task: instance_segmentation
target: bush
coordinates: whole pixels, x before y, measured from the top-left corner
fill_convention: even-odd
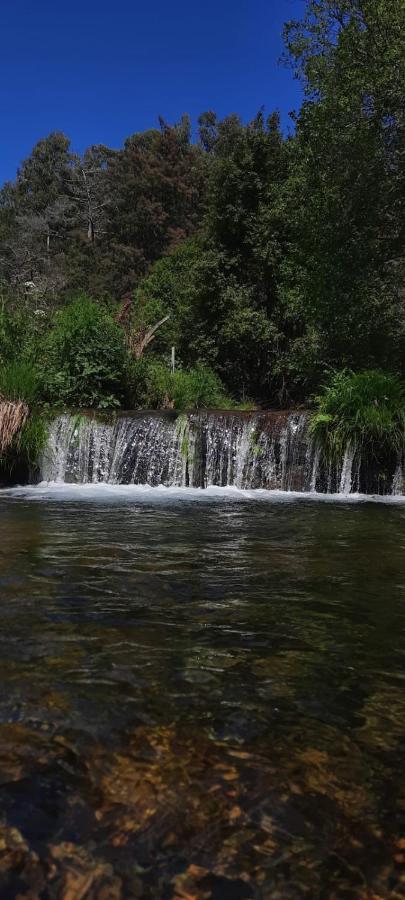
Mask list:
[[[180,370],[176,371],[172,377],[171,393],[175,408],[181,410],[196,408],[221,407],[228,404],[224,397],[224,393],[222,385],[218,377],[208,366],[199,365],[188,371]]]
[[[124,377],[126,360],[123,332],[107,310],[86,297],[80,297],[62,310],[56,313],[54,327],[44,341],[45,363],[45,395],[49,402],[66,404],[72,406],[106,408],[119,405]]]
[[[22,359],[35,362],[38,358],[38,347],[44,333],[48,328],[49,322],[47,314],[41,309],[27,309],[21,310],[0,308],[0,364],[4,365]]]
[[[398,451],[403,447],[405,439],[405,407],[404,386],[397,376],[377,370],[369,370],[357,373],[345,370],[334,375],[331,381],[320,396],[315,398],[318,409],[313,418],[310,427],[318,446],[331,455],[339,455],[349,443],[355,448],[364,449],[370,452],[382,451],[387,452]]]
[[[40,390],[40,380],[38,371],[30,362],[19,359],[3,364],[0,368],[0,394],[8,400],[13,401],[22,400],[31,405],[35,404],[39,398]]]
[[[160,359],[153,356],[144,356],[137,360],[131,358],[127,366],[125,400],[127,408],[144,408],[157,409],[167,406],[170,394],[171,374],[167,364]]]
[[[20,346],[20,329],[15,318],[9,315],[6,309],[0,309],[0,363],[3,365],[13,358],[16,346]]]
[[[166,364],[159,358],[150,357],[131,362],[128,377],[129,389],[128,396],[131,405],[154,409],[171,407],[182,411],[188,409],[231,406],[231,401],[224,397],[223,387],[219,379],[213,371],[207,367],[199,365],[189,371],[178,369],[173,375]]]

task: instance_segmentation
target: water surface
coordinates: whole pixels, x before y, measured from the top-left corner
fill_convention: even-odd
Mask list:
[[[40,898],[218,898],[370,898],[404,896],[405,828],[404,750],[405,746],[405,506],[399,503],[348,502],[279,495],[122,489],[43,488],[3,492],[0,498],[0,807],[0,896]]]

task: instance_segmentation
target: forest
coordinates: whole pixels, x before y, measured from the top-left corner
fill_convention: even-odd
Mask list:
[[[302,20],[285,24],[285,54],[281,64],[290,66],[303,85],[303,101],[286,134],[281,128],[278,113],[261,110],[247,125],[234,113],[220,120],[212,110],[201,113],[196,134],[187,115],[174,125],[159,119],[158,128],[129,136],[120,150],[94,145],[78,156],[64,133],[54,132],[40,140],[22,163],[14,181],[5,183],[0,191],[0,392],[5,398],[35,405],[111,408],[213,406],[238,404],[277,408],[311,404],[329,380],[369,372],[380,385],[383,400],[388,386],[401,388],[405,370],[405,11],[402,0],[308,0]],[[173,346],[176,364],[174,375],[169,365]]]

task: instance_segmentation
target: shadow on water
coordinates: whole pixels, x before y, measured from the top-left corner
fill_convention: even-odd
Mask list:
[[[403,785],[405,734],[405,508],[399,505],[314,503],[303,500],[277,504],[208,497],[201,504],[190,498],[87,500],[15,495],[0,497],[0,806],[0,898],[173,898],[177,900],[243,898],[396,898],[405,893],[405,791]]]

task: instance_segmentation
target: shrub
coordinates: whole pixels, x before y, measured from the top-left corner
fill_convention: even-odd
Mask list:
[[[175,408],[182,410],[194,408],[200,408],[217,407],[229,404],[224,397],[224,393],[222,385],[218,377],[208,366],[198,365],[196,367],[187,371],[183,370],[176,371],[172,377],[171,393]]]
[[[119,405],[124,376],[126,359],[123,332],[107,310],[86,297],[80,297],[56,314],[53,328],[44,342],[45,362],[45,390],[47,399],[51,402],[81,407],[93,407],[106,408]]]
[[[369,370],[357,373],[346,370],[335,374],[320,396],[315,398],[318,409],[312,419],[311,430],[318,445],[331,455],[339,455],[348,444],[372,453],[378,450],[387,452],[398,451],[405,443],[405,407],[404,386],[397,376],[377,370]]]
[[[20,359],[15,360],[4,364],[0,367],[0,394],[7,399],[13,401],[22,400],[31,405],[35,404],[39,398],[40,390],[40,379],[38,371],[34,365],[28,361]]]
[[[143,356],[139,360],[131,359],[128,364],[126,376],[126,403],[129,408],[145,408],[156,409],[164,407],[170,403],[171,393],[171,374],[167,364],[158,357],[150,356]]]
[[[11,317],[5,309],[0,309],[0,363],[3,364],[12,359],[15,352],[16,343],[18,346],[19,333],[19,329],[17,328],[15,319]]]
[[[12,309],[0,308],[0,364],[4,365],[20,359],[35,361],[38,357],[38,347],[43,334],[47,330],[49,323],[47,315],[42,309]]]
[[[178,410],[182,410],[199,408],[232,406],[231,401],[224,397],[223,387],[219,379],[213,371],[206,366],[198,365],[194,368],[189,370],[177,369],[173,375],[166,364],[159,358],[149,357],[134,361],[130,365],[128,375],[128,382],[129,386],[128,395],[130,403],[145,408],[163,408],[172,407]]]

